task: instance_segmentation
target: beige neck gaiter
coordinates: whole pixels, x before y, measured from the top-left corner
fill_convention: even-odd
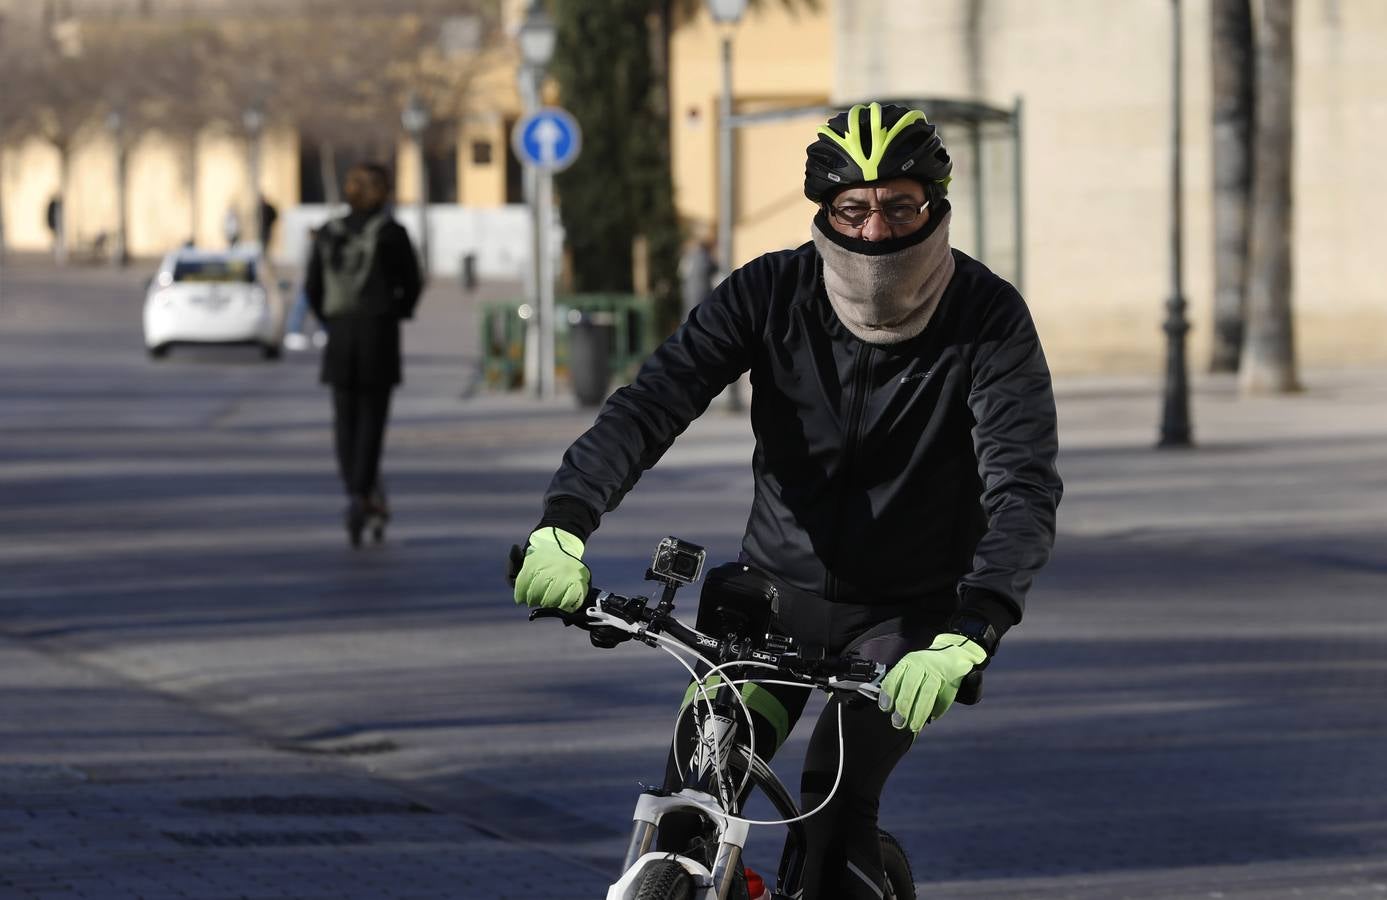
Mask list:
[[[951,211],[947,211],[932,233],[920,243],[895,252],[875,256],[854,252],[837,244],[822,232],[816,221],[811,228],[813,240],[823,260],[823,277],[828,298],[838,318],[851,333],[867,343],[882,345],[895,344],[918,335],[928,324],[954,272],[955,266],[948,239]]]

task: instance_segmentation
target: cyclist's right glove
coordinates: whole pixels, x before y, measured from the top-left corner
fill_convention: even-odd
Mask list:
[[[517,604],[533,607],[558,608],[566,612],[577,610],[587,596],[590,582],[590,572],[581,560],[585,545],[578,537],[556,527],[548,526],[536,530],[530,535],[523,562],[515,581],[514,598]]]

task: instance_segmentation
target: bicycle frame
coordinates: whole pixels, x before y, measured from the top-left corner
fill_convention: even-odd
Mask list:
[[[763,793],[783,820],[795,820],[801,815],[797,804],[773,770],[745,744],[737,740],[740,724],[732,707],[711,701],[705,706],[697,706],[699,734],[685,772],[684,787],[674,794],[649,789],[639,796],[633,816],[634,824],[620,879],[608,889],[607,900],[632,900],[646,866],[656,861],[675,860],[693,877],[696,887],[695,900],[727,900],[734,885],[752,823],[737,816],[738,783],[745,774],[751,787]],[[717,847],[712,868],[686,855],[651,850],[662,818],[675,810],[695,812],[716,829]],[[791,896],[798,891],[802,860],[796,853],[778,875],[778,891]],[[803,828],[797,821],[787,821],[795,848],[803,844]],[[722,683],[712,693],[714,697],[732,689]]]
[[[644,790],[638,799],[622,874],[608,889],[607,900],[634,900],[651,865],[675,863],[690,875],[695,889],[693,900],[728,900],[738,880],[744,848],[752,825],[783,825],[791,831],[777,876],[776,897],[793,897],[800,891],[804,865],[804,829],[800,821],[823,810],[838,789],[837,779],[827,798],[813,811],[802,815],[795,800],[766,762],[754,753],[755,731],[737,685],[749,679],[729,676],[726,669],[770,669],[806,689],[857,692],[874,701],[886,666],[857,658],[804,658],[789,640],[756,644],[730,631],[724,641],[687,627],[672,617],[674,590],[696,578],[662,574],[653,562],[646,579],[665,583],[660,603],[651,609],[647,597],[626,598],[592,588],[583,607],[570,613],[548,608],[533,610],[529,618],[554,617],[587,630],[595,647],[613,647],[628,639],[666,650],[685,667],[700,685],[692,711],[698,718],[698,733],[680,791]],[[717,843],[711,866],[687,854],[652,850],[663,817],[677,811],[695,813],[714,830]],[[738,816],[740,796],[748,787],[762,791],[781,819],[761,823]],[[679,653],[684,651],[714,667],[706,675],[700,676]],[[510,555],[512,583],[523,563],[524,552],[516,545]],[[714,685],[710,678],[720,672],[723,678]],[[744,720],[746,741],[741,741]]]

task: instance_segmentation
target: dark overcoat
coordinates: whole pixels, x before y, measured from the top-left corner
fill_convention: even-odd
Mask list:
[[[313,245],[304,286],[310,305],[329,333],[323,355],[319,379],[325,384],[348,389],[392,387],[403,382],[399,321],[411,318],[421,292],[421,275],[407,231],[392,219],[380,228],[372,269],[352,314],[325,315],[323,267],[333,259],[333,228],[321,228]],[[354,211],[339,221],[349,230],[359,234],[373,214]]]

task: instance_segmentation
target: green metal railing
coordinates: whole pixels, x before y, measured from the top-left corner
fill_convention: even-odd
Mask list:
[[[584,315],[599,324],[610,324],[614,330],[613,351],[610,358],[610,371],[615,381],[629,380],[658,342],[650,298],[641,295],[614,293],[581,293],[556,296],[555,346],[556,378],[568,378],[570,325]],[[522,299],[481,304],[480,334],[484,383],[489,389],[504,390],[520,389],[524,386],[524,363],[527,320],[521,317]]]

